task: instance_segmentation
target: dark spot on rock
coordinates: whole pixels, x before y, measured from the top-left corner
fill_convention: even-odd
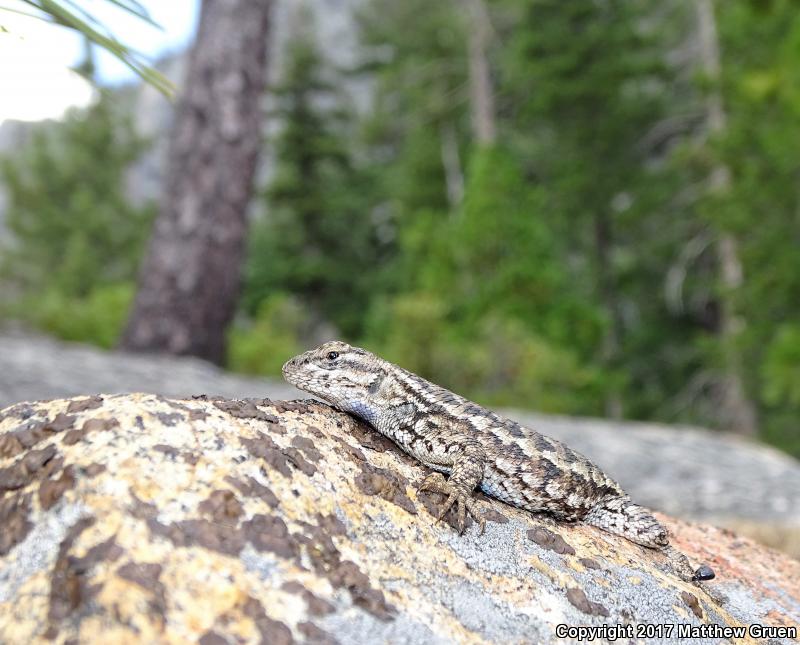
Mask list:
[[[164,585],[160,581],[160,576],[162,572],[162,565],[155,563],[142,563],[130,562],[120,567],[115,573],[124,579],[134,583],[146,590],[152,594],[152,599],[147,603],[153,613],[164,617],[166,610],[166,593]]]
[[[15,463],[8,467],[0,468],[0,490],[12,490],[24,487],[33,481],[39,476],[47,476],[60,464],[56,464],[49,469],[44,468],[55,456],[57,451],[52,443],[41,449],[31,450]]]
[[[400,507],[412,514],[417,514],[416,506],[406,494],[405,489],[408,483],[406,479],[390,471],[386,470],[368,467],[365,462],[362,466],[361,473],[355,477],[355,485],[365,495],[376,495]]]
[[[184,412],[188,414],[188,420],[203,420],[209,416],[207,412],[184,404],[162,396],[155,396],[156,399],[171,407]],[[185,418],[181,414],[181,419]]]
[[[265,413],[263,420],[270,424],[279,424],[280,420],[276,416],[271,414]],[[258,405],[265,405],[263,402],[259,401]]]
[[[92,463],[85,467],[83,470],[87,477],[94,477],[106,470],[106,465],[97,463]]]
[[[166,525],[153,518],[150,518],[146,521],[151,534],[168,538],[175,546],[184,547],[197,545],[215,551],[229,555],[238,555],[241,551],[245,544],[245,539],[241,531],[232,525],[200,519],[185,520]]]
[[[199,645],[228,645],[228,641],[216,632],[212,630],[206,632],[202,635],[198,641]]]
[[[370,586],[369,579],[358,567],[354,562],[345,560],[332,570],[328,576],[331,583],[334,587],[343,587],[349,591],[354,603],[380,619],[385,620],[392,619],[396,609],[386,602],[383,592]]]
[[[547,529],[539,527],[534,529],[528,529],[527,534],[528,538],[544,548],[559,554],[564,554],[575,555],[575,549],[564,540],[562,536]]]
[[[248,419],[254,419],[267,421],[269,415],[258,408],[252,400],[217,400],[212,403],[219,409],[229,414],[234,417]]]
[[[96,417],[86,420],[81,428],[71,430],[64,435],[62,442],[67,445],[72,445],[83,439],[87,435],[92,432],[105,431],[109,430],[119,425],[117,419],[113,418],[103,418]]]
[[[103,399],[99,396],[92,396],[87,398],[78,400],[74,400],[70,402],[67,408],[67,413],[72,413],[81,412],[101,407],[103,404]]]
[[[0,458],[8,458],[13,457],[21,453],[25,449],[15,432],[10,432],[0,435]]]
[[[310,400],[305,401],[301,400],[295,401],[283,401],[273,402],[275,410],[279,413],[290,411],[297,412],[308,412],[310,408],[309,403]]]
[[[79,441],[85,436],[85,432],[80,429],[74,429],[67,432],[62,439],[62,443],[65,445],[73,445]]]
[[[307,461],[299,450],[292,447],[282,449],[281,453],[285,456],[288,461],[306,475],[311,477],[317,470],[315,466]]]
[[[33,525],[29,520],[31,494],[17,494],[0,497],[0,546],[0,556],[4,556],[27,536]]]
[[[341,560],[341,555],[324,526],[307,526],[307,533],[303,535],[295,535],[296,540],[305,546],[310,560],[316,572],[327,577],[332,586],[336,588],[344,588],[348,590],[354,603],[382,620],[393,618],[395,608],[386,602],[382,591],[372,588],[367,577],[353,561]]]
[[[489,509],[483,512],[483,518],[487,521],[495,522],[504,524],[509,522],[508,518],[493,508],[489,508]]]
[[[201,502],[198,507],[199,511],[208,515],[213,519],[220,522],[225,521],[229,522],[237,520],[243,513],[243,509],[241,504],[232,491],[221,489],[213,491],[209,498]]]
[[[49,599],[48,616],[51,631],[57,632],[56,623],[71,615],[82,606],[90,602],[99,592],[102,585],[88,585],[89,573],[96,564],[106,561],[114,561],[122,554],[122,550],[116,543],[114,536],[89,548],[83,557],[70,556],[70,550],[80,535],[95,522],[95,518],[83,518],[70,528],[60,544],[56,561],[52,571]]]
[[[173,459],[177,456],[179,452],[177,448],[166,444],[157,444],[153,446],[153,450],[164,454]]]
[[[175,426],[178,422],[184,420],[184,415],[178,412],[173,412],[169,413],[165,412],[157,412],[153,415],[165,426],[171,427]]]
[[[144,430],[144,426],[143,419],[141,415],[137,415],[135,418],[135,424],[139,429]]]
[[[61,432],[70,427],[74,424],[75,417],[60,413],[51,421],[46,420],[42,421],[31,420],[26,422],[23,426],[11,432],[6,433],[0,436],[0,457],[13,457],[30,448],[53,434]]]
[[[365,462],[366,458],[363,452],[359,449],[351,445],[346,441],[340,437],[334,436],[333,438],[340,443],[345,453],[351,457],[353,461],[361,462]]]
[[[23,402],[11,406],[5,409],[0,417],[0,420],[14,417],[22,420],[26,420],[40,412],[34,408],[29,403]]]
[[[316,515],[317,523],[320,529],[331,535],[337,535],[342,536],[346,535],[346,525],[333,514],[324,515],[317,513]]]
[[[82,518],[68,530],[60,544],[57,559],[52,574],[49,600],[48,617],[51,623],[62,619],[71,613],[81,602],[81,587],[80,572],[76,571],[69,552],[80,534],[94,524],[94,518]]]
[[[243,613],[253,620],[261,636],[261,643],[265,645],[291,645],[293,641],[290,629],[282,622],[272,619],[267,616],[263,606],[258,600],[252,597],[248,597],[243,608]]]
[[[323,438],[326,436],[320,429],[315,426],[307,425],[305,430],[317,438]]]
[[[199,462],[200,458],[196,453],[190,452],[185,452],[181,455],[185,462],[193,466]]]
[[[602,568],[600,564],[596,561],[592,559],[588,558],[580,558],[579,561],[582,565],[588,569],[596,569],[598,570]]]
[[[195,408],[190,408],[188,419],[191,421],[202,421],[209,417],[209,413],[199,409]]]
[[[609,617],[610,613],[603,605],[589,600],[584,591],[578,588],[571,588],[567,590],[567,599],[572,605],[582,612],[589,615]]]
[[[276,508],[279,504],[279,500],[272,490],[251,477],[247,477],[245,481],[230,476],[226,476],[225,481],[231,484],[245,496],[258,498],[262,500],[272,508]]]
[[[680,593],[683,600],[689,607],[697,618],[702,619],[703,617],[703,612],[697,597],[689,592],[684,591]]]
[[[130,511],[131,515],[136,518],[146,520],[157,518],[158,512],[157,507],[152,503],[148,503],[141,500],[131,491],[131,495],[133,502]]]
[[[281,586],[281,589],[290,593],[301,595],[307,606],[309,613],[314,616],[322,616],[335,612],[335,606],[325,600],[320,598],[304,587],[300,582],[294,581],[288,581]]]
[[[285,558],[295,557],[297,553],[297,544],[290,534],[284,521],[278,517],[258,514],[242,524],[242,531],[246,539],[259,551],[268,551]]]
[[[45,430],[53,433],[61,432],[72,427],[77,417],[68,415],[60,412],[52,421],[45,422],[44,427]]]
[[[245,448],[252,456],[263,460],[270,466],[286,477],[291,477],[291,471],[287,463],[287,459],[272,439],[263,433],[257,432],[256,438],[240,437],[240,441]]]
[[[51,508],[61,497],[66,490],[74,487],[75,483],[73,468],[69,466],[62,471],[61,476],[57,479],[46,479],[39,485],[38,495],[41,506],[45,511]]]
[[[313,643],[323,645],[332,645],[339,642],[327,632],[310,622],[301,622],[297,624],[298,631],[306,637],[309,643]]]
[[[357,421],[352,421],[351,433],[355,438],[364,448],[381,453],[387,451],[400,451],[390,440],[365,424]]]
[[[304,454],[306,458],[315,463],[319,462],[323,456],[321,452],[316,448],[314,442],[306,437],[294,436],[291,442],[291,445],[299,450]]]

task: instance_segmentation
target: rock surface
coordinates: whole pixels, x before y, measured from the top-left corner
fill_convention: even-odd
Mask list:
[[[258,400],[173,400],[153,395],[109,395],[13,405],[0,414],[0,643],[67,642],[334,643],[553,642],[557,625],[651,624],[796,626],[800,621],[800,563],[723,530],[664,519],[674,536],[673,543],[695,561],[709,562],[718,578],[701,589],[672,577],[660,555],[589,527],[560,525],[487,499],[482,502],[489,521],[484,536],[472,524],[462,536],[430,515],[440,507],[440,496],[415,494],[425,470],[364,425],[320,403]],[[682,643],[709,641],[688,637]]]
[[[641,503],[683,518],[710,521],[749,530],[759,537],[800,557],[800,462],[776,450],[726,434],[695,428],[550,416],[510,409],[506,414],[548,435],[559,438],[597,462]],[[198,359],[124,354],[35,336],[6,333],[0,336],[0,407],[19,401],[71,396],[86,392],[118,392],[149,391],[168,396],[186,397],[203,392],[235,397],[295,398],[306,395],[280,381],[230,374]]]

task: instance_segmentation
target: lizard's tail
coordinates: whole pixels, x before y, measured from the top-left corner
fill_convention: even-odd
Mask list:
[[[605,500],[593,508],[583,519],[585,523],[595,526],[610,533],[618,535],[643,546],[661,551],[666,555],[679,575],[686,580],[692,581],[713,579],[714,572],[705,564],[695,571],[686,557],[670,545],[667,530],[647,509],[632,502],[627,496]]]
[[[587,515],[583,518],[584,522],[625,538],[648,548],[661,549],[669,544],[668,534],[666,530],[647,509],[632,502],[627,496],[623,496],[604,501],[592,508]]]

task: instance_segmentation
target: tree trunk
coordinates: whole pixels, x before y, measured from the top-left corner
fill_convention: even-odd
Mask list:
[[[447,123],[440,128],[442,162],[445,173],[445,177],[448,201],[450,207],[453,212],[462,203],[464,192],[464,177],[460,159],[457,132],[451,123]]]
[[[742,323],[737,317],[731,302],[734,292],[741,286],[743,279],[743,269],[738,253],[737,242],[734,236],[724,231],[719,231],[716,250],[720,282],[724,290],[720,303],[719,335],[723,349],[724,373],[719,386],[721,394],[720,419],[728,428],[742,434],[753,436],[757,434],[757,418],[755,406],[747,397],[743,376],[743,363],[740,353],[736,347],[736,338],[739,334]],[[721,68],[718,38],[713,4],[713,0],[697,0],[697,12],[701,65],[713,88],[707,95],[705,109],[708,135],[718,135],[728,126],[719,86]],[[709,192],[719,194],[729,190],[731,185],[730,170],[723,164],[719,164],[711,170],[709,181]]]
[[[494,108],[494,100],[487,51],[491,34],[491,26],[488,13],[483,0],[469,0],[470,20],[471,26],[469,40],[469,74],[472,116],[474,136],[477,143],[483,146],[489,146],[495,143],[496,137],[496,130]]]
[[[188,65],[187,78],[177,105],[170,143],[164,195],[147,254],[141,269],[137,295],[121,345],[127,350],[152,351],[198,356],[219,363],[225,356],[225,331],[234,313],[238,295],[246,225],[246,210],[251,198],[254,173],[261,144],[262,102],[265,87],[269,20],[273,0],[204,0],[196,39]]]

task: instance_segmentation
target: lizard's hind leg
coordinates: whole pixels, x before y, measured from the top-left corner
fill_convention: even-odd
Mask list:
[[[667,556],[676,572],[685,580],[690,581],[709,580],[714,578],[714,571],[706,565],[693,569],[686,556],[670,545],[667,531],[647,509],[634,503],[627,497],[620,497],[602,502],[593,508],[583,519],[585,523],[595,526],[607,532],[621,536],[637,544],[663,552]]]

